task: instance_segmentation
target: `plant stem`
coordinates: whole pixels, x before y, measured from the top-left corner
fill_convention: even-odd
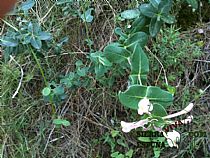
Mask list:
[[[35,53],[31,47],[29,47],[29,48],[31,52],[32,53],[37,65],[38,65],[39,69],[44,80],[45,86],[48,86],[48,83],[44,74],[44,72],[38,59]],[[56,112],[56,109],[54,104],[52,100],[53,99],[50,99],[51,101],[50,100],[52,111],[53,116]]]
[[[32,54],[35,60],[37,65],[38,65],[39,69],[44,80],[45,85],[47,86],[47,82],[46,78],[44,74],[44,72],[38,59],[36,55],[31,47],[29,47]]]

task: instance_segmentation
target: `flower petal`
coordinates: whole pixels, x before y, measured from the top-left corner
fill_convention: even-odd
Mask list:
[[[146,98],[141,99],[138,104],[138,113],[139,115],[143,115],[145,113],[150,114],[149,109],[150,109],[150,105],[151,105],[148,98],[144,97]],[[151,110],[154,108],[152,107],[151,106],[152,109]]]
[[[137,122],[133,122],[129,123],[127,122],[121,121],[122,131],[126,133],[130,132],[132,129],[137,129],[135,128],[141,127],[145,128],[144,125],[148,123],[148,119],[143,119],[145,120],[141,120]]]
[[[195,104],[191,103],[183,110],[187,113],[190,112],[192,109],[194,105]]]
[[[170,147],[174,147],[174,146],[178,148],[178,146],[177,142],[181,141],[180,140],[180,135],[177,131],[173,130],[173,132],[167,132],[167,135],[164,131],[163,134],[165,138],[166,136],[168,144]]]

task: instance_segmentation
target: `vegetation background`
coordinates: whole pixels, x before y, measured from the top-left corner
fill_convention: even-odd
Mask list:
[[[135,157],[142,157],[149,158],[154,156],[152,146],[146,147],[135,139],[138,132],[126,134],[121,131],[120,121],[134,119],[136,114],[130,110],[126,110],[119,102],[117,95],[118,91],[126,88],[128,74],[116,77],[112,86],[106,86],[93,79],[90,86],[83,77],[78,81],[76,77],[71,78],[70,72],[76,71],[75,75],[82,77],[89,65],[86,56],[91,50],[102,50],[109,42],[116,41],[117,37],[114,33],[114,29],[119,26],[125,26],[128,22],[120,20],[120,13],[125,10],[133,8],[143,1],[133,0],[118,1],[114,0],[93,0],[77,1],[65,0],[61,1],[51,0],[40,0],[30,1],[19,1],[14,11],[9,14],[5,19],[0,21],[0,35],[2,40],[8,31],[10,36],[16,36],[12,32],[26,29],[24,23],[40,24],[33,26],[29,25],[26,27],[40,28],[44,32],[38,31],[42,40],[41,49],[33,50],[31,44],[35,49],[40,47],[40,42],[35,41],[25,47],[20,47],[16,50],[9,50],[2,46],[0,50],[0,137],[1,146],[0,153],[1,158],[28,158],[35,157],[82,158]],[[196,11],[189,7],[186,1],[176,0],[171,13],[176,16],[177,23],[171,26],[165,25],[155,39],[151,39],[148,46],[151,71],[149,75],[149,84],[164,87],[165,74],[171,87],[175,94],[174,104],[169,108],[169,113],[180,110],[190,102],[194,102],[195,107],[192,113],[194,119],[189,131],[206,131],[206,136],[198,135],[194,138],[188,136],[189,129],[184,129],[182,135],[183,136],[178,149],[161,147],[161,157],[195,157],[199,156],[205,158],[210,157],[209,123],[210,97],[209,93],[210,51],[210,4],[206,1],[199,1],[199,5]],[[46,81],[50,82],[52,86],[59,88],[54,93],[55,105],[45,101],[50,98],[43,97],[43,89],[46,85]],[[60,87],[60,79],[66,83],[68,78],[80,88],[74,87],[70,89]],[[90,22],[84,22],[84,11],[90,11]],[[14,95],[21,80],[21,86],[18,93]],[[18,45],[22,44],[28,41],[19,41]],[[8,44],[18,44],[10,40]],[[8,58],[11,54],[15,58]],[[51,38],[51,43],[47,41]]]

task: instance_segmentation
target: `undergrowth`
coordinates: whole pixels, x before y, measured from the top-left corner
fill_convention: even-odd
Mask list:
[[[96,50],[100,53],[108,43],[119,40],[114,32],[116,27],[130,26],[132,22],[121,19],[120,13],[125,10],[134,8],[143,1],[84,1],[35,1],[29,0],[27,5],[21,1],[16,6],[17,10],[1,21],[1,38],[9,40],[1,46],[0,79],[0,136],[1,146],[0,155],[5,158],[32,157],[80,157],[84,158],[103,157],[125,158],[138,157],[154,157],[153,153],[159,155],[161,150],[161,157],[195,157],[199,155],[209,157],[209,141],[207,137],[197,137],[192,140],[187,129],[182,133],[183,137],[180,142],[179,149],[160,147],[160,150],[155,147],[145,145],[135,138],[138,136],[138,130],[127,134],[123,133],[120,126],[120,120],[135,120],[140,117],[134,111],[122,106],[117,97],[119,90],[125,90],[128,84],[129,69],[115,65],[114,71],[99,69],[108,73],[103,77],[99,80],[93,76],[95,69],[89,70],[94,61],[94,55],[90,60],[86,58],[88,54],[92,53]],[[150,39],[146,48],[150,62],[151,71],[148,77],[148,84],[157,86],[166,89],[175,95],[174,104],[168,109],[169,113],[181,110],[185,104],[194,101],[196,105],[193,112],[194,120],[189,131],[208,131],[209,109],[209,92],[208,85],[209,57],[197,42],[190,38],[190,31],[183,33],[174,25],[172,26],[164,26],[156,38]],[[207,46],[206,35],[203,40]],[[104,61],[108,66],[110,62]],[[32,36],[33,40],[29,40]]]

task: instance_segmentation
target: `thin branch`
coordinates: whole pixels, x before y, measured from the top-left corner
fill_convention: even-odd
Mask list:
[[[164,73],[164,76],[165,80],[167,86],[168,84],[168,82],[165,69],[163,65],[156,55],[152,53],[150,49],[146,46],[145,45],[146,50],[152,55],[154,56],[157,61],[158,61],[162,68]]]
[[[10,55],[11,60],[15,62],[17,64],[21,71],[21,77],[17,88],[15,92],[12,97],[12,99],[15,98],[15,97],[18,93],[22,83],[24,73],[22,68],[20,64],[16,61],[12,55]]]

